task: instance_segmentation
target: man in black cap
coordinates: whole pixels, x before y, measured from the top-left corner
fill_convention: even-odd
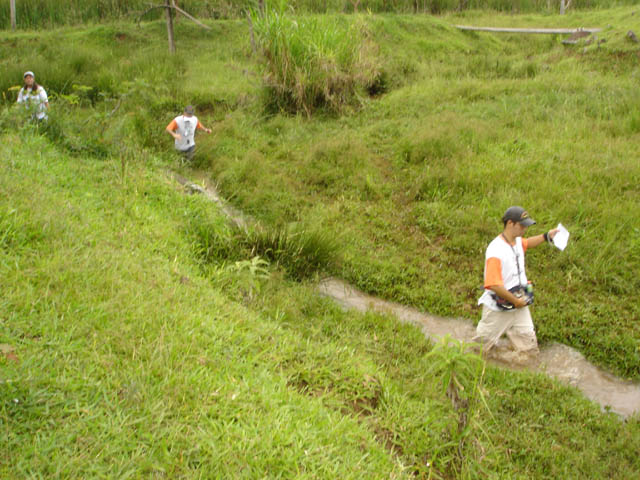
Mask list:
[[[195,132],[197,128],[211,134],[211,129],[205,127],[198,119],[195,115],[195,108],[191,105],[187,105],[184,110],[183,114],[177,117],[166,127],[166,131],[175,139],[175,148],[183,154],[187,161],[191,161],[195,152]]]
[[[519,353],[536,354],[538,350],[537,339],[528,306],[533,301],[532,290],[526,277],[524,257],[526,250],[551,241],[557,232],[556,228],[543,234],[528,238],[522,238],[528,228],[536,223],[522,207],[512,205],[505,213],[502,218],[504,228],[501,234],[492,241],[487,248],[485,257],[484,284],[485,291],[478,301],[483,307],[482,317],[477,327],[475,341],[481,342],[485,353],[490,352],[496,345],[501,336],[506,333],[514,350]]]

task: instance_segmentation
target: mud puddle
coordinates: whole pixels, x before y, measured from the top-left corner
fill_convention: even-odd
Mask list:
[[[564,383],[577,388],[589,399],[601,405],[603,410],[609,410],[625,417],[640,412],[640,385],[621,380],[588,362],[583,355],[570,347],[560,344],[552,344],[542,349],[536,359],[518,358],[502,344],[498,346],[496,355],[490,362],[512,370],[521,370],[526,369],[537,372],[542,372]],[[471,322],[462,319],[446,318],[425,314],[415,309],[367,295],[338,279],[330,278],[321,282],[319,286],[320,293],[333,299],[346,308],[353,309],[363,312],[370,311],[393,314],[400,320],[420,326],[424,334],[432,340],[436,340],[448,334],[459,341],[470,342],[475,333],[475,328]]]
[[[640,385],[622,380],[589,363],[578,351],[561,344],[552,344],[542,349],[536,359],[518,358],[503,345],[499,344],[495,358],[490,359],[491,362],[512,370],[528,370],[544,373],[578,389],[589,399],[599,404],[603,410],[609,410],[625,417],[640,412]],[[335,300],[346,308],[353,309],[363,312],[370,310],[395,315],[399,320],[420,326],[423,332],[428,338],[436,340],[448,334],[459,341],[470,342],[475,333],[475,328],[470,321],[460,319],[440,317],[426,314],[415,309],[367,295],[338,279],[329,278],[321,282],[318,287],[320,293]],[[245,229],[251,220],[225,202],[213,185],[201,186],[173,172],[171,176],[191,193],[199,193],[219,205],[224,214],[239,227]]]

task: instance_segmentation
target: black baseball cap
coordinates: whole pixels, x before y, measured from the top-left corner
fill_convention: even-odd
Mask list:
[[[525,209],[519,206],[510,206],[506,211],[502,218],[503,224],[510,220],[515,223],[519,223],[526,227],[536,224],[536,221],[531,218],[528,213]]]

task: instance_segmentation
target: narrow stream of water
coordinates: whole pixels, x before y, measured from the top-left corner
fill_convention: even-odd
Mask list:
[[[601,405],[603,410],[608,409],[624,417],[640,412],[640,385],[621,380],[588,362],[578,351],[561,344],[552,344],[542,349],[536,359],[513,359],[513,352],[499,347],[497,355],[491,362],[510,369],[517,370],[527,369],[545,373],[582,391],[586,397]],[[475,328],[471,322],[463,319],[447,318],[425,314],[415,309],[367,295],[338,279],[330,278],[320,283],[319,290],[322,294],[333,299],[345,307],[364,312],[370,310],[394,315],[400,320],[418,325],[429,339],[436,340],[448,334],[459,341],[470,342],[475,333]]]
[[[552,344],[541,349],[540,354],[534,359],[513,358],[513,352],[499,345],[497,356],[490,361],[508,369],[517,370],[527,369],[542,372],[582,391],[586,397],[599,404],[605,410],[610,410],[624,417],[640,412],[640,385],[622,380],[589,363],[578,351],[561,344]],[[319,293],[333,299],[345,307],[363,312],[370,310],[395,315],[399,320],[420,326],[423,332],[428,338],[436,340],[448,334],[459,341],[470,342],[475,333],[475,328],[469,320],[439,317],[423,313],[415,309],[367,295],[338,279],[331,278],[323,281],[318,287]],[[223,201],[214,186],[200,186],[176,174],[172,174],[173,178],[192,193],[200,193],[219,205],[224,214],[240,228],[246,228],[248,221],[241,213]]]

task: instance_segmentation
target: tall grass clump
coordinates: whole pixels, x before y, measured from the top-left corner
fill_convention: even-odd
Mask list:
[[[380,73],[373,50],[367,41],[365,27],[333,18],[309,17],[294,17],[286,0],[275,3],[268,3],[262,12],[253,10],[251,16],[261,56],[268,104],[280,110],[292,112],[303,112],[308,116],[318,109],[325,109],[337,113],[343,111],[346,106],[356,103],[359,96],[376,83]]]
[[[282,227],[274,227],[270,228],[254,228],[244,233],[240,240],[244,247],[250,251],[251,256],[259,256],[284,269],[289,277],[296,280],[301,280],[311,277],[315,272],[327,270],[336,263],[338,256],[338,244],[329,232]]]
[[[240,269],[253,265],[261,259],[267,260],[264,265],[272,264],[283,269],[290,278],[300,280],[310,277],[316,272],[329,270],[338,260],[338,243],[332,234],[319,230],[284,226],[266,227],[255,225],[245,229],[230,225],[225,217],[213,214],[201,204],[193,203],[189,225],[186,232],[192,238],[195,256],[203,265],[224,266],[229,263]]]
[[[480,473],[486,473],[480,465],[483,454],[478,455],[477,448],[478,443],[473,440],[485,431],[480,421],[480,407],[484,406],[492,417],[482,391],[485,371],[485,364],[481,356],[473,352],[474,346],[453,339],[450,335],[446,335],[436,344],[431,352],[425,356],[430,362],[430,373],[440,378],[443,392],[450,401],[456,420],[450,424],[448,441],[444,442],[439,452],[441,462],[448,464],[456,478],[471,478]]]
[[[117,18],[134,8],[141,8],[144,4],[139,0],[68,0],[64,1],[54,0],[41,0],[23,1],[17,0],[16,5],[16,16],[18,28],[33,28],[54,25],[81,23],[92,20],[99,20],[109,18]],[[0,28],[8,28],[10,24],[10,17],[9,2],[7,1],[0,6]]]
[[[229,224],[225,217],[218,215],[213,215],[203,204],[194,202],[191,208],[190,221],[186,232],[193,240],[193,245],[195,256],[202,262],[206,264],[222,263],[227,260],[242,260],[245,256],[241,250],[241,246],[235,240],[235,231]]]

